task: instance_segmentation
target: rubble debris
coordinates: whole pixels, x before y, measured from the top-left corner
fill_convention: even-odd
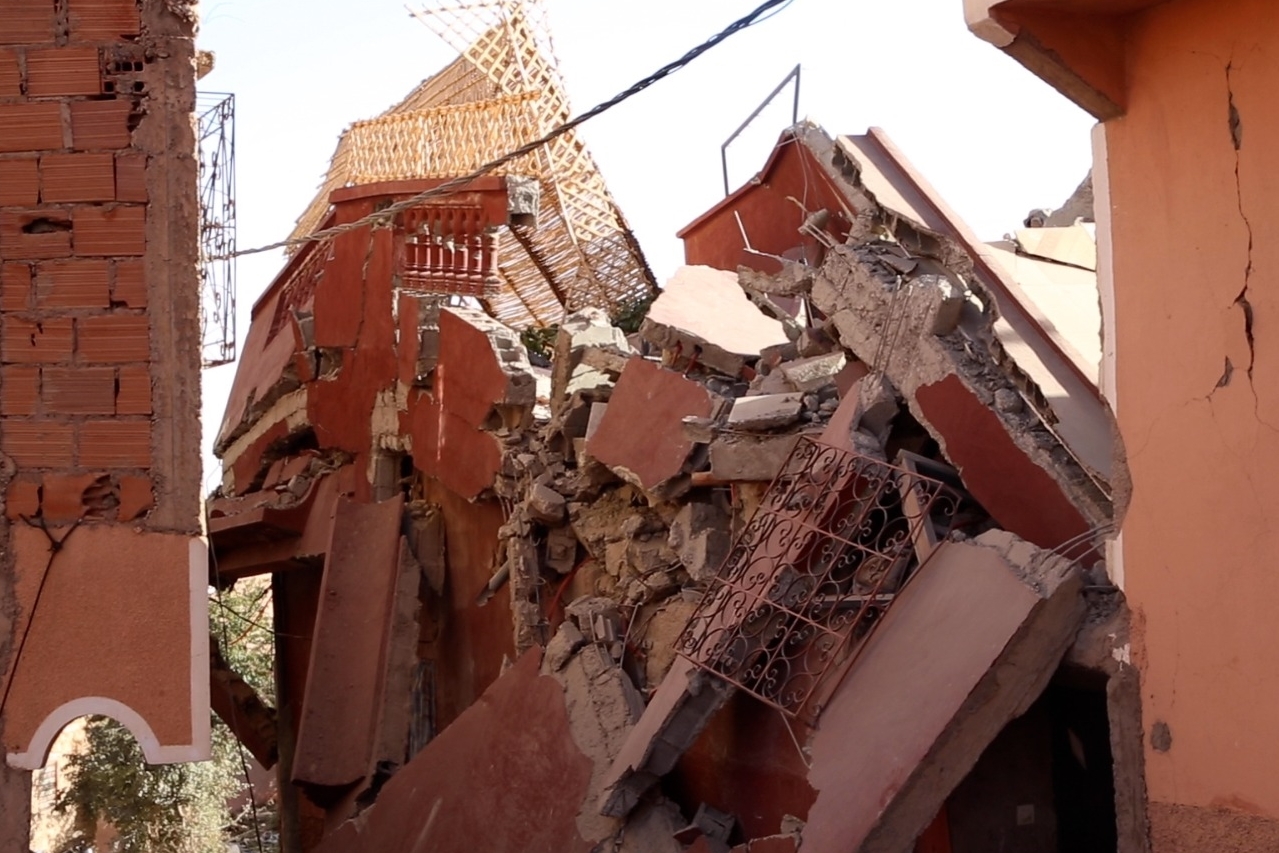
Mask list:
[[[755,435],[729,435],[719,436],[710,445],[710,473],[715,480],[726,482],[745,481],[768,482],[774,479],[798,440],[798,434]]]
[[[689,660],[681,657],[677,660],[649,702],[638,724],[632,729],[608,772],[599,804],[601,814],[617,817],[625,816],[638,805],[643,795],[657,780],[671,771],[679,758],[732,693],[732,688],[724,681],[699,669]]]
[[[827,354],[805,358],[781,364],[779,370],[793,388],[800,392],[815,391],[833,383],[835,375],[843,369],[846,363],[846,358],[843,352]]]
[[[770,272],[683,267],[654,302],[636,338],[613,326],[603,309],[581,308],[536,340],[554,342],[547,369],[534,368],[518,333],[480,312],[401,293],[395,381],[369,397],[374,423],[335,443],[338,397],[316,404],[334,382],[350,381],[368,350],[327,345],[324,317],[297,315],[289,333],[313,351],[275,397],[268,423],[238,423],[227,449],[230,479],[215,526],[237,572],[340,564],[349,532],[315,547],[312,516],[390,493],[407,497],[406,547],[421,578],[420,673],[394,690],[450,707],[440,728],[433,719],[356,826],[341,824],[321,849],[371,850],[411,833],[422,845],[547,850],[783,850],[845,848],[851,838],[865,850],[906,850],[997,730],[1038,694],[1072,636],[1080,583],[1069,561],[1044,552],[1106,521],[1105,493],[1058,437],[1045,399],[999,342],[997,309],[964,248],[914,213],[885,207],[905,197],[847,146],[803,125],[792,138],[821,164],[821,216],[807,215],[795,238],[821,244],[810,265],[770,259]],[[804,813],[787,824],[702,793],[677,806],[659,795],[657,781],[673,772],[730,697],[785,713],[795,779],[817,790],[811,812],[802,796],[784,808]],[[293,774],[322,802],[369,770],[363,743],[340,750],[342,761],[317,755],[314,727],[301,731]],[[831,656],[794,709],[763,692],[766,664],[749,677],[728,668],[775,656],[785,644],[789,663],[821,650]],[[740,612],[707,614],[739,557],[748,560],[757,589]],[[883,516],[853,533],[836,523],[866,498],[869,481]],[[473,678],[466,656],[441,663],[439,649],[458,641],[484,657],[493,675]],[[307,683],[308,714],[335,683],[321,666]],[[954,495],[952,513],[937,511],[916,486]],[[933,677],[900,681],[901,660],[936,669]],[[514,819],[484,820],[497,795],[512,801]],[[323,621],[314,631],[334,659],[333,627]],[[790,623],[811,625],[829,646],[795,635]],[[265,541],[273,544],[253,561],[236,555]],[[374,750],[381,756],[398,741],[383,731]],[[460,767],[458,778],[440,781],[440,766]],[[857,790],[856,808],[836,801]],[[812,482],[786,493],[803,472]],[[713,631],[729,639],[700,646]],[[369,546],[379,561],[390,544]]]
[[[683,568],[695,582],[707,580],[715,574],[727,556],[731,543],[731,515],[712,502],[688,502],[680,509],[671,523],[667,545],[677,556]]]
[[[750,431],[765,431],[788,426],[798,421],[805,407],[803,395],[791,393],[750,396],[738,398],[734,401],[727,419],[727,425],[731,428]]]

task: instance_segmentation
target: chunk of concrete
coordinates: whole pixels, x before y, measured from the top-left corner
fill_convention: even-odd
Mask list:
[[[566,526],[553,528],[547,532],[546,547],[546,566],[561,575],[565,575],[572,571],[576,563],[576,556],[578,541],[571,528]]]
[[[703,581],[715,576],[731,548],[730,519],[728,514],[711,503],[691,502],[683,506],[672,522],[668,538],[668,546],[675,552],[688,574],[696,581]]]
[[[845,367],[847,360],[843,351],[796,360],[781,364],[778,369],[790,384],[800,392],[817,390],[833,382],[836,375]]]
[[[849,850],[861,853],[898,853],[909,848],[1008,721],[1024,713],[1041,693],[1076,636],[1085,612],[1081,577],[1070,561],[1040,550],[1004,531],[991,531],[967,542],[946,541],[899,595],[822,711],[818,730],[810,745],[812,760],[809,780],[818,793],[803,833],[801,851]]]
[[[600,813],[620,818],[635,809],[641,798],[657,780],[671,771],[681,755],[685,752],[734,690],[728,683],[700,669],[683,657],[677,659],[638,721],[631,730],[604,781],[604,791],[599,802]]]
[[[735,399],[727,419],[727,425],[738,430],[757,431],[764,431],[790,425],[798,421],[803,410],[803,394],[775,394],[743,397]]]
[[[782,323],[765,315],[749,300],[737,281],[737,274],[700,266],[687,266],[679,268],[650,308],[640,331],[646,340],[667,351],[678,349],[682,358],[690,358],[696,351],[698,362],[730,376],[736,376],[748,359],[753,361],[765,347],[789,342]]]
[[[565,521],[567,501],[563,496],[547,485],[538,482],[530,489],[526,504],[529,516],[533,520],[548,525],[559,525]]]
[[[633,358],[624,370],[595,433],[586,441],[586,452],[623,479],[650,493],[657,493],[681,475],[694,443],[684,435],[683,420],[686,416],[711,417],[719,406],[716,397],[702,385],[641,358]]]
[[[776,477],[798,440],[799,434],[754,436],[738,435],[724,435],[717,438],[710,444],[710,470],[712,479],[726,481],[747,481],[770,482]]]

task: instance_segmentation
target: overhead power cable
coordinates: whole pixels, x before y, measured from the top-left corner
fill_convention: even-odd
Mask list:
[[[254,248],[240,250],[224,255],[206,257],[204,261],[214,261],[266,252],[297,245],[327,240],[356,229],[388,223],[396,214],[415,207],[432,198],[449,194],[494,170],[531,153],[625,101],[682,68],[736,33],[771,17],[769,10],[790,5],[794,0],[767,0],[750,13],[738,19],[710,38],[608,100],[554,128],[544,135],[485,163],[470,173],[449,180],[439,186],[402,200],[352,222]]]

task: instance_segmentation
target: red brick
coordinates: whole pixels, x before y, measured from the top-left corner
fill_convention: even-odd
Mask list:
[[[68,154],[47,154],[40,159],[41,198],[45,203],[58,202],[112,201],[115,197],[115,182],[114,159],[110,153],[72,153]]]
[[[73,148],[78,150],[121,149],[129,147],[131,143],[131,135],[128,125],[131,106],[128,100],[78,101],[70,105]]]
[[[111,315],[107,316],[80,318],[77,322],[77,340],[76,351],[81,363],[102,363],[147,362],[150,358],[150,343],[149,318],[144,315]]]
[[[6,419],[0,426],[0,446],[20,467],[39,468],[67,468],[71,466],[74,441],[72,424],[63,422],[51,421]]]
[[[47,367],[41,371],[41,387],[45,413],[51,415],[67,414],[72,415],[110,415],[115,413],[115,371],[110,367],[88,368],[83,367],[71,368]]]
[[[82,467],[99,468],[146,468],[150,466],[151,456],[151,425],[149,421],[111,421],[89,421],[82,424],[79,430],[79,463]]]
[[[0,210],[0,256],[8,260],[37,260],[64,257],[71,255],[71,231],[72,221],[62,209],[43,210]]]
[[[0,152],[21,152],[63,148],[63,133],[60,103],[45,103],[25,103],[0,105]]]
[[[71,318],[54,318],[37,321],[8,316],[4,320],[3,335],[0,335],[0,360],[6,363],[57,363],[70,361],[73,349],[73,328]]]
[[[21,96],[22,92],[21,87],[22,80],[17,58],[17,52],[11,49],[0,49],[0,98],[12,98]]]
[[[56,32],[56,22],[54,6],[47,0],[3,0],[2,16],[4,25],[0,27],[0,44],[26,44],[52,41]]]
[[[146,185],[147,156],[140,154],[129,154],[116,157],[116,198],[121,201],[142,202],[147,202],[149,197]]]
[[[71,36],[75,40],[95,40],[118,41],[123,36],[137,36],[140,32],[140,17],[136,0],[69,0],[68,8]]]
[[[145,253],[146,245],[145,222],[145,207],[136,205],[108,208],[95,206],[75,208],[73,212],[74,232],[74,247],[76,255],[120,256],[124,255],[139,256]]]
[[[142,261],[116,261],[115,265],[115,278],[112,294],[113,301],[131,308],[144,308],[147,304],[147,292],[144,265]]]
[[[32,289],[32,268],[28,263],[5,263],[0,266],[0,311],[22,311],[31,307],[30,300]]]
[[[41,514],[47,520],[52,522],[73,521],[86,515],[85,494],[96,484],[100,486],[109,483],[109,475],[102,473],[72,474],[44,474],[42,479]]]
[[[89,47],[60,47],[48,49],[27,50],[27,94],[31,97],[76,96],[97,95],[101,93],[101,69],[98,49]]]
[[[125,522],[131,521],[147,513],[153,505],[153,493],[151,479],[145,476],[123,475],[119,477],[119,493],[118,522]]]
[[[41,500],[41,488],[39,482],[34,479],[16,479],[9,485],[5,498],[6,505],[5,513],[8,518],[15,521],[23,517],[34,518],[39,512]]]
[[[33,366],[8,366],[0,369],[0,414],[7,416],[27,416],[37,414],[40,395],[40,368]]]
[[[39,202],[39,174],[36,157],[7,159],[0,160],[0,205],[32,206]]]
[[[35,281],[36,307],[44,309],[104,309],[110,306],[109,279],[109,261],[73,259],[68,260],[43,262],[37,266]]]
[[[115,401],[116,413],[120,415],[147,415],[152,413],[152,388],[149,365],[128,365],[120,368]]]

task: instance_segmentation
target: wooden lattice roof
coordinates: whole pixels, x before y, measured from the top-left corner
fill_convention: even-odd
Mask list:
[[[328,213],[330,193],[341,187],[382,181],[458,177],[523,144],[536,139],[570,118],[570,109],[557,66],[540,0],[502,0],[458,5],[436,4],[415,16],[460,51],[459,57],[377,118],[352,124],[340,139],[320,191],[298,221],[292,236],[301,237],[319,228]],[[654,279],[627,223],[608,190],[591,155],[575,130],[494,173],[536,176],[542,188],[537,228],[502,228],[499,237],[501,292],[485,306],[501,321],[516,327],[557,323],[566,311],[590,305],[612,311],[656,291]]]

